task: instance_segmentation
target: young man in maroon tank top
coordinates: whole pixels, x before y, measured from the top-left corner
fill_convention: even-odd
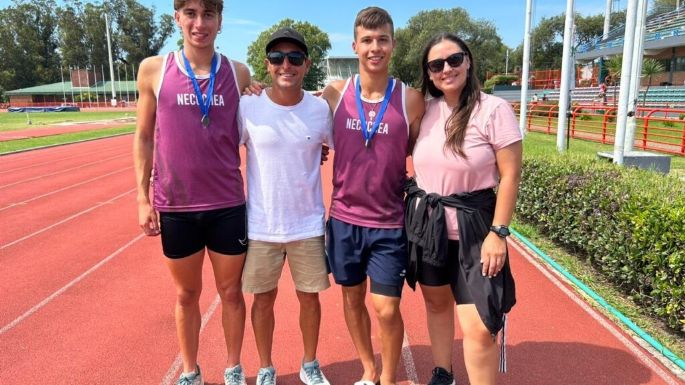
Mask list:
[[[184,43],[181,51],[162,56],[149,57],[141,63],[138,78],[139,97],[137,111],[137,126],[134,138],[134,159],[136,175],[139,225],[147,236],[161,235],[163,251],[176,288],[175,320],[183,367],[183,371],[177,383],[183,385],[202,385],[203,381],[197,359],[201,315],[199,301],[202,285],[202,267],[206,250],[213,267],[216,284],[222,303],[222,320],[227,352],[227,368],[224,374],[225,383],[232,385],[245,384],[240,362],[245,316],[245,305],[241,289],[241,276],[246,250],[245,203],[238,151],[239,135],[236,116],[240,93],[251,81],[246,65],[231,61],[214,51],[216,37],[221,27],[223,0],[174,0],[175,20],[182,31]],[[150,184],[153,188],[154,200],[149,201]]]
[[[389,63],[395,44],[392,19],[385,9],[370,7],[359,12],[355,21],[353,48],[359,59],[360,74],[347,80],[335,81],[326,87],[323,94],[334,114],[334,140],[335,148],[332,204],[327,231],[327,250],[329,265],[336,282],[342,286],[345,321],[362,363],[364,371],[355,385],[394,384],[402,346],[404,329],[399,307],[407,260],[403,216],[403,188],[406,177],[406,157],[417,134],[424,107],[423,97],[418,91],[407,87],[400,81],[389,77]],[[376,368],[371,340],[369,313],[365,304],[368,276],[373,305],[380,328],[382,371]]]

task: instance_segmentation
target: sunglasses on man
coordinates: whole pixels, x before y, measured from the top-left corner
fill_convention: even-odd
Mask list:
[[[271,65],[282,65],[286,57],[291,65],[296,66],[300,66],[305,62],[306,56],[303,52],[295,51],[285,53],[278,51],[272,51],[267,54],[267,59]]]
[[[467,52],[459,52],[451,55],[444,59],[437,59],[427,62],[427,67],[430,71],[434,73],[438,73],[443,71],[445,62],[452,68],[456,68],[460,66],[464,61],[465,56],[467,56]]]

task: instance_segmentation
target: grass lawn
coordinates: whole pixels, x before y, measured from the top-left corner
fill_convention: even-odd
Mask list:
[[[27,113],[0,113],[0,132],[5,131],[27,129],[47,125],[70,122],[83,122],[135,117],[135,112],[131,111],[115,111],[89,112],[53,112]],[[31,124],[27,124],[30,118]]]
[[[32,138],[0,142],[0,155],[8,153],[54,145],[71,143],[81,141],[94,139],[121,134],[133,133],[135,126],[134,124],[122,127],[112,128],[106,128],[65,134]]]
[[[527,238],[572,274],[599,294],[609,303],[681,358],[685,357],[685,339],[682,334],[675,333],[669,329],[660,321],[648,315],[626,295],[618,290],[599,273],[583,258],[576,256],[557,246],[543,235],[534,227],[514,219],[512,227]],[[541,133],[531,132],[526,134],[524,141],[524,157],[537,154],[557,153],[556,144],[556,136]],[[571,139],[568,152],[575,155],[595,158],[598,151],[613,152],[613,146],[575,139]],[[671,169],[673,175],[685,175],[685,157],[671,156]],[[602,309],[598,309],[610,318],[614,318]]]
[[[556,135],[552,135],[536,132],[530,132],[526,134],[524,141],[524,158],[526,155],[545,154],[558,153],[556,146]],[[613,145],[604,145],[600,143],[571,138],[568,144],[568,153],[576,155],[585,156],[589,158],[596,158],[597,152],[609,152],[613,153],[614,149]],[[671,159],[671,172],[676,175],[685,175],[685,157],[670,155]]]

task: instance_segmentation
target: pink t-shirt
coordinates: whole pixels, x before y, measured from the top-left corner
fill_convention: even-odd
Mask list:
[[[422,120],[419,135],[413,151],[413,162],[418,186],[428,193],[435,193],[444,196],[456,193],[470,192],[495,187],[499,181],[499,174],[496,163],[495,152],[522,139],[513,110],[505,100],[481,92],[481,103],[474,109],[465,137],[463,148],[469,159],[460,158],[444,146],[446,138],[445,123],[451,114],[451,110],[442,97],[427,101],[425,114]],[[445,208],[448,233],[448,239],[458,239],[456,208]]]

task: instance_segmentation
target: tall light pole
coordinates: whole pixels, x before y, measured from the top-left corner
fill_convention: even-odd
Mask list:
[[[508,71],[509,57],[509,49],[506,50],[505,67],[505,75],[508,75]]]
[[[631,83],[628,100],[628,117],[626,123],[626,129],[624,141],[624,153],[633,151],[636,126],[636,120],[638,105],[638,100],[640,85],[641,84],[642,62],[644,54],[643,47],[645,28],[645,24],[647,5],[647,0],[637,0],[637,7],[636,22],[634,32],[634,36],[631,72]]]
[[[526,0],[526,12],[524,36],[523,61],[522,65],[521,88],[520,111],[520,115],[519,128],[522,135],[525,133],[527,116],[528,88],[530,61],[530,52],[531,30],[532,8],[532,0]]]
[[[606,0],[605,11],[605,16],[603,28],[603,36],[602,40],[606,40],[608,37],[610,30],[610,21],[612,9],[612,0]]]
[[[571,71],[575,65],[571,57],[572,52],[574,25],[574,0],[567,0],[567,4],[565,20],[562,63],[561,74],[560,94],[558,113],[557,144],[557,150],[563,153],[566,149],[567,114],[570,104],[570,97],[571,81],[570,77]]]
[[[114,108],[117,106],[116,93],[114,83],[114,76],[111,45],[109,25],[107,12],[105,12],[106,36],[107,40],[108,52],[109,64],[111,84],[111,89],[112,95],[111,104]]]
[[[636,19],[637,9],[637,0],[628,0],[625,29],[621,72],[618,110],[616,117],[616,129],[613,162],[620,165],[624,164],[624,143],[626,135],[626,129],[629,98],[629,94],[631,86],[631,77],[633,49],[635,38]]]

